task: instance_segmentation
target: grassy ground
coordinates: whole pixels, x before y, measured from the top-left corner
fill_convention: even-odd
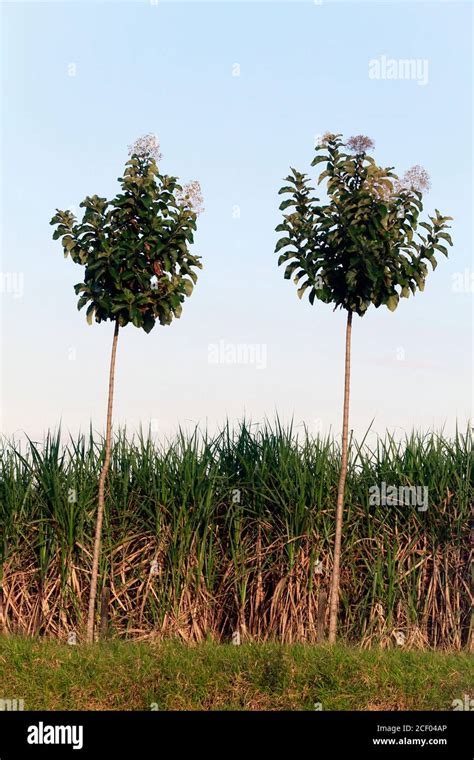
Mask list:
[[[192,646],[171,642],[160,644],[114,641],[91,646],[70,646],[58,642],[13,638],[0,638],[0,699],[23,699],[26,710],[296,710],[452,710],[452,701],[471,691],[474,678],[473,657],[467,654],[420,651],[317,647],[307,645],[249,644],[238,647],[208,643]]]

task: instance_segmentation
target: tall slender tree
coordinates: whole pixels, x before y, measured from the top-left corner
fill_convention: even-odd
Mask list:
[[[110,466],[113,399],[116,355],[119,330],[130,323],[150,333],[157,321],[162,325],[169,325],[175,317],[180,317],[185,297],[190,296],[197,279],[196,268],[202,268],[200,258],[190,252],[197,216],[203,209],[199,183],[193,182],[183,188],[174,177],[161,174],[157,163],[161,158],[158,141],[154,135],[145,135],[132,146],[123,177],[119,179],[122,191],[111,201],[96,195],[87,198],[79,205],[85,209],[81,222],[69,211],[57,210],[50,223],[57,226],[52,238],[61,240],[65,257],[69,255],[75,263],[84,266],[84,280],[74,286],[79,297],[78,310],[88,305],[86,314],[88,323],[110,320],[114,324],[109,376],[106,431],[104,458],[99,479],[98,503],[92,565],[86,640],[92,643],[94,635],[95,614],[107,474]]]
[[[423,167],[415,166],[400,179],[393,171],[393,167],[381,168],[368,153],[374,146],[371,139],[362,135],[352,137],[345,143],[340,134],[326,133],[316,147],[316,154],[311,165],[326,164],[317,183],[326,182],[327,201],[322,202],[314,196],[308,176],[293,169],[279,193],[291,195],[278,208],[286,212],[276,230],[284,234],[275,246],[279,254],[278,265],[286,264],[284,278],[294,278],[300,300],[306,292],[312,305],[316,299],[346,310],[345,370],[341,462],[336,504],[335,533],[329,609],[329,643],[335,643],[339,599],[341,552],[345,485],[347,473],[350,382],[350,358],[353,315],[363,316],[372,303],[376,308],[383,305],[393,312],[401,299],[423,290],[428,272],[428,263],[435,269],[437,252],[449,255],[445,244],[452,245],[447,223],[452,217],[442,216],[438,210],[425,221],[418,221],[423,208],[422,193],[429,188],[429,177]]]

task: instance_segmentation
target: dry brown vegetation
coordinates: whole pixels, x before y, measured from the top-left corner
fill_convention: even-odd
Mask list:
[[[335,442],[303,436],[298,442],[291,430],[252,429],[244,425],[233,434],[227,429],[213,439],[182,436],[177,442],[159,450],[148,440],[127,441],[122,433],[114,444],[107,496],[100,584],[110,589],[110,635],[129,638],[176,637],[188,642],[228,641],[236,630],[244,641],[316,642],[321,639],[321,614],[325,615],[332,559],[335,499],[339,472],[339,452]],[[469,517],[473,494],[471,438],[460,434],[453,440],[431,435],[415,436],[399,444],[389,437],[371,450],[351,442],[343,542],[339,637],[360,645],[396,646],[396,635],[403,633],[406,646],[462,649],[470,638]],[[97,480],[104,448],[84,437],[62,449],[58,437],[50,437],[41,449],[31,444],[25,452],[5,447],[2,458],[1,497],[1,625],[5,633],[66,638],[71,630],[83,637],[90,579]],[[370,506],[367,488],[380,483],[429,485],[429,507],[424,513],[411,506]]]

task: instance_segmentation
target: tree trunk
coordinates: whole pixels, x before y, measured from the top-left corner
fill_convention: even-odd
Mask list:
[[[343,514],[345,484],[347,472],[348,428],[350,385],[350,357],[351,339],[352,313],[350,310],[347,317],[345,359],[345,374],[343,420],[342,450],[341,469],[338,487],[336,514],[336,526],[332,577],[331,582],[329,636],[329,644],[334,644],[336,640],[337,618],[339,598],[341,545]]]
[[[6,612],[5,595],[3,589],[3,580],[0,583],[0,635],[8,636],[7,617]],[[1,575],[3,579],[3,568]]]
[[[119,327],[118,320],[115,324],[110,364],[107,417],[106,429],[105,452],[105,457],[99,480],[99,495],[94,547],[92,569],[87,626],[87,632],[86,639],[87,643],[92,643],[94,639],[94,625],[100,549],[105,497],[105,483],[110,464],[111,450],[111,438],[112,416],[114,384],[115,364]]]

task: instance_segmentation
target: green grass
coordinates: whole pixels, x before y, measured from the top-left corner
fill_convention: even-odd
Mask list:
[[[26,710],[151,710],[153,703],[158,710],[315,710],[315,703],[321,703],[324,710],[450,710],[452,701],[471,691],[474,675],[472,655],[373,649],[367,650],[339,646],[334,648],[307,645],[255,644],[236,646],[207,643],[191,646],[169,641],[161,644],[116,641],[75,647],[50,641],[0,638],[0,698],[24,699]]]
[[[107,491],[99,585],[111,588],[110,615],[113,635],[121,638],[168,637],[197,642],[210,638],[225,643],[237,629],[245,639],[316,642],[320,602],[328,591],[332,566],[335,506],[340,464],[340,447],[334,439],[295,433],[293,427],[240,425],[235,431],[226,426],[216,435],[182,433],[168,444],[156,445],[147,437],[127,438],[124,430],[116,435]],[[437,433],[414,434],[399,442],[389,434],[371,444],[351,439],[344,516],[339,634],[347,644],[389,644],[401,630],[409,647],[462,649],[470,638],[469,516],[474,498],[471,430],[449,438]],[[98,477],[104,453],[103,441],[92,436],[62,441],[59,434],[49,434],[43,444],[4,442],[0,462],[0,626],[14,634],[55,636],[65,641],[69,630],[83,636],[95,522]],[[369,488],[384,482],[388,485],[428,487],[428,510],[420,511],[414,506],[371,505]]]

